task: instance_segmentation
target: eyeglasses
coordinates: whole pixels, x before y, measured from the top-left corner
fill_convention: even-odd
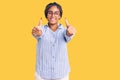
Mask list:
[[[60,14],[60,12],[58,11],[52,12],[54,11],[48,11],[48,15],[50,15],[50,16],[54,14],[54,16],[59,16]]]

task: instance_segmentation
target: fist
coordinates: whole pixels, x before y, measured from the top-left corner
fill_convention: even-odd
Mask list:
[[[69,24],[67,19],[65,19],[65,23],[67,28],[66,31],[67,36],[71,36],[75,34],[76,33],[76,29],[72,26]]]
[[[34,36],[41,36],[42,34],[41,25],[42,27],[42,17],[39,22],[38,26],[34,27],[32,30],[33,37]]]
[[[42,34],[42,30],[37,27],[34,27],[32,30],[32,34],[35,36],[41,36]]]

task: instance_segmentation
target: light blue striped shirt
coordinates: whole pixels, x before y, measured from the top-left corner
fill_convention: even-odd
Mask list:
[[[59,26],[57,30],[54,32],[47,26],[49,25],[45,25],[41,27],[42,31],[42,35],[38,37],[34,37],[36,38],[38,42],[36,48],[37,46],[36,53],[37,51],[36,58],[36,70],[37,74],[41,76],[42,78],[49,79],[53,79],[62,78],[68,75],[70,71],[70,67],[68,57],[67,47],[66,43],[72,38],[72,36],[70,37],[66,35],[66,30],[61,24],[57,25]]]

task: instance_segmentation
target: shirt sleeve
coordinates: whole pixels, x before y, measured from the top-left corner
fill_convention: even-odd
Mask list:
[[[66,28],[64,32],[65,41],[68,42],[72,39],[74,35],[68,36],[66,33]]]

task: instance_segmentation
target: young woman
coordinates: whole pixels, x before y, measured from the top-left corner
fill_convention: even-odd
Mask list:
[[[65,20],[66,26],[66,28],[65,28],[58,22],[62,16],[63,10],[62,12],[62,8],[58,3],[54,2],[48,4],[45,9],[45,16],[49,23],[43,26],[42,23],[42,18],[41,18],[38,26],[33,28],[32,31],[33,36],[37,39],[38,43],[37,44],[36,64],[36,70],[35,79],[38,80],[69,80],[70,65],[69,64],[68,56],[66,43],[73,37],[76,31],[74,27],[69,24],[67,20]]]

